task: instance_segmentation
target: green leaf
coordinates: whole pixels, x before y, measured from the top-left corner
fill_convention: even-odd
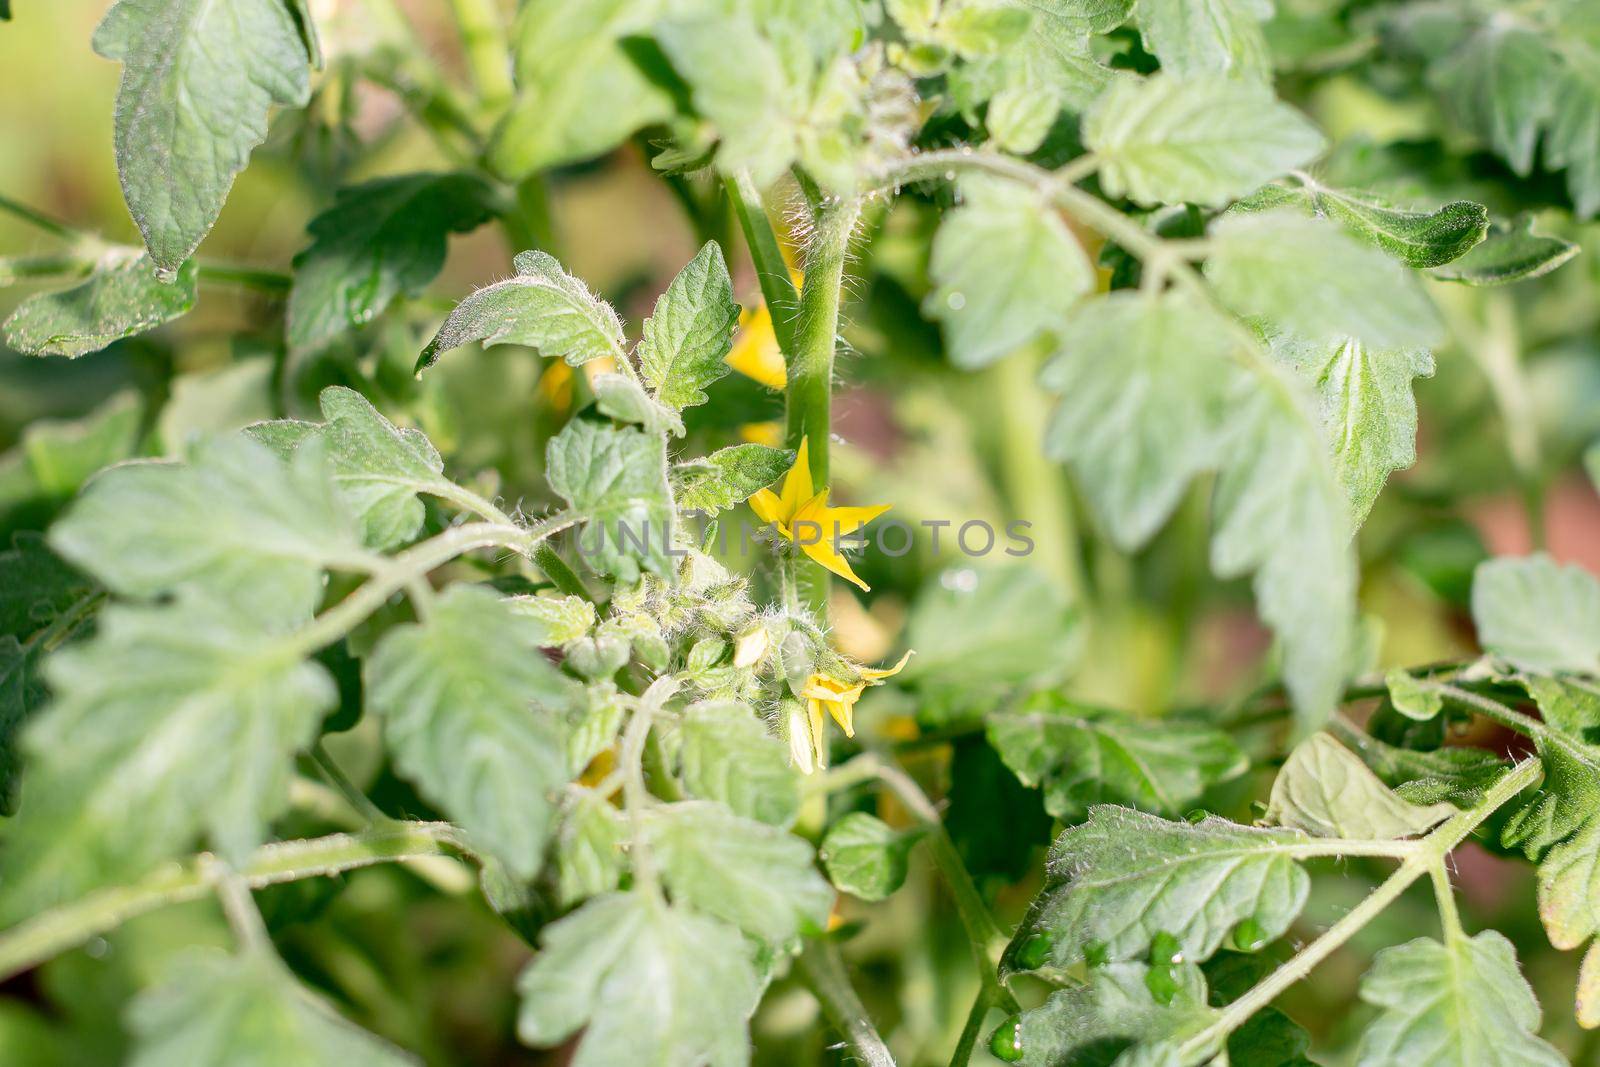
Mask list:
[[[1470,938],[1457,932],[1443,943],[1424,937],[1380,951],[1360,986],[1361,999],[1381,1010],[1364,1034],[1358,1054],[1360,1067],[1407,1067],[1424,1062],[1431,1067],[1563,1067],[1567,1058],[1536,1035],[1542,1015],[1533,991],[1519,971],[1513,944],[1497,931],[1486,930]]]
[[[1213,816],[1195,824],[1175,822],[1123,808],[1100,805],[1091,809],[1086,822],[1063,831],[1050,851],[1045,887],[1020,926],[1002,962],[1002,972],[1069,967],[1091,955],[1110,962],[1145,959],[1159,934],[1175,939],[1185,959],[1196,963],[1209,958],[1241,923],[1251,922],[1252,941],[1264,943],[1282,935],[1300,912],[1309,889],[1309,878],[1297,862],[1297,847],[1311,840],[1298,831],[1244,827]]]
[[[12,634],[0,634],[0,814],[13,815],[17,808],[22,757],[18,745],[21,729],[45,703],[47,691],[39,672],[39,650],[36,645],[22,643]]]
[[[346,507],[360,522],[364,542],[373,548],[388,549],[414,540],[425,519],[425,508],[417,493],[449,493],[454,487],[443,476],[443,460],[421,430],[396,428],[360,394],[345,387],[331,386],[321,391],[320,402],[325,422],[320,425],[292,420],[252,424],[244,432],[290,460],[306,441],[317,437],[326,451],[328,469]]]
[[[597,156],[614,148],[636,130],[669,118],[674,112],[670,93],[655,84],[625,51],[623,40],[648,31],[661,6],[654,0],[531,0],[521,5],[513,31],[515,70],[518,96],[496,130],[489,146],[489,164],[500,176],[517,181],[540,170]]]
[[[438,274],[445,263],[449,234],[469,232],[489,219],[490,188],[482,179],[470,174],[413,173],[382,179],[339,190],[334,205],[309,224],[311,244],[295,258],[294,282],[289,296],[287,338],[292,351],[305,354],[318,353],[346,332],[374,321],[397,297],[417,297]]]
[[[1237,777],[1249,768],[1245,755],[1225,733],[1202,722],[1173,719],[1154,720],[1080,705],[1056,693],[1037,693],[1016,707],[989,716],[987,737],[1024,786],[1045,789],[1045,810],[1065,822],[1080,819],[1092,804],[1115,803],[1167,815],[1181,815],[1211,785]]]
[[[736,925],[747,934],[774,946],[786,946],[801,934],[821,931],[833,901],[833,891],[814,867],[811,844],[773,825],[737,816],[720,805],[706,801],[686,801],[650,809],[646,823],[646,839],[674,901]]]
[[[1564,54],[1567,61],[1556,87],[1552,90],[1553,108],[1545,130],[1544,162],[1551,169],[1566,168],[1568,189],[1573,201],[1575,215],[1586,220],[1600,211],[1600,41],[1597,46],[1572,48]]]
[[[283,654],[282,631],[260,615],[191,595],[164,606],[114,606],[103,611],[95,639],[57,651],[46,663],[45,678],[56,696],[24,734],[29,761],[24,790],[25,817],[17,821],[4,854],[4,913],[13,919],[109,883],[131,881],[159,861],[188,850],[201,832],[231,862],[239,862],[266,837],[267,822],[287,804],[293,754],[311,742],[325,713],[337,704],[336,686],[323,668]]]
[[[900,677],[929,700],[952,702],[982,702],[1008,692],[1020,683],[1042,685],[1062,679],[1075,663],[1083,640],[1080,612],[1051,580],[1029,565],[1013,563],[948,569],[930,579],[916,598],[907,626],[906,644],[916,652]]]
[[[565,799],[552,848],[555,874],[556,902],[563,908],[575,906],[585,900],[618,889],[625,867],[623,849],[628,837],[623,815],[609,802],[586,790]]]
[[[212,950],[198,950],[180,960],[162,985],[141,994],[129,1007],[127,1019],[136,1041],[129,1067],[276,1067],[292,1063],[299,1067],[405,1067],[419,1061],[341,1018],[331,1006],[302,987],[284,965],[265,951],[250,951],[231,957]]]
[[[1472,613],[1481,644],[1488,650],[1530,671],[1566,671],[1600,675],[1600,580],[1576,564],[1562,566],[1543,553],[1525,557],[1500,557],[1480,563],[1475,572],[1472,591]]]
[[[1265,822],[1300,830],[1316,836],[1357,840],[1388,840],[1419,835],[1455,813],[1455,806],[1445,802],[1424,806],[1411,804],[1393,793],[1362,760],[1326,733],[1315,734],[1298,744],[1274,780]]]
[[[95,32],[92,45],[98,54],[124,64],[115,110],[116,155],[124,196],[157,268],[174,273],[188,259],[215,222],[237,173],[246,166],[251,150],[266,138],[268,113],[273,106],[303,106],[310,94],[307,46],[291,10],[280,0],[117,0]]]
[[[596,297],[582,282],[566,273],[555,259],[540,250],[521,253],[515,259],[516,276],[475,291],[457,306],[419,358],[418,371],[432,365],[443,353],[469,343],[482,342],[487,346],[510,344],[529,346],[547,357],[563,357],[573,367],[597,358],[611,358],[619,364],[627,363],[626,342],[621,323],[613,307]]]
[[[1491,18],[1454,53],[1431,66],[1427,75],[1457,122],[1486,141],[1521,176],[1529,175],[1542,124],[1549,115],[1557,82],[1550,74],[1561,66],[1558,58],[1541,36],[1514,18]]]
[[[568,779],[563,717],[573,698],[572,686],[539,652],[543,628],[501,601],[491,589],[460,584],[449,587],[432,605],[424,622],[390,629],[371,656],[365,674],[368,705],[383,717],[384,738],[400,772],[515,873],[528,878],[539,870],[552,819],[551,793]]]
[[[1402,668],[1390,668],[1385,677],[1385,684],[1393,707],[1400,714],[1415,721],[1428,721],[1437,716],[1443,707],[1443,699],[1437,690],[1426,685]]]
[[[672,482],[678,506],[687,511],[700,511],[710,516],[738,505],[762,488],[776,482],[794,462],[794,452],[755,444],[744,444],[727,447],[702,458],[680,462],[672,469]]]
[[[654,35],[680,77],[689,85],[696,113],[715,126],[720,138],[716,158],[719,169],[730,174],[746,171],[757,187],[764,188],[774,182],[793,161],[799,150],[795,120],[789,111],[808,90],[791,83],[791,71],[773,38],[763,34],[752,17],[741,15],[676,19],[657,26]]]
[[[639,424],[649,434],[669,433],[681,437],[685,432],[683,420],[677,411],[651,398],[641,383],[630,376],[616,373],[602,373],[594,376],[590,384],[595,396],[596,406],[601,413],[618,421]]]
[[[976,369],[988,365],[1043,335],[1061,329],[1076,299],[1094,287],[1094,270],[1075,236],[1057,212],[1033,190],[1006,180],[986,177],[965,179],[961,184],[963,204],[945,216],[934,239],[929,270],[934,286],[923,307],[926,314],[942,322],[950,360],[961,369]]]
[[[1041,377],[1042,385],[1062,398],[1046,435],[1046,449],[1053,458],[1072,463],[1080,484],[1113,542],[1128,552],[1142,546],[1166,521],[1196,475],[1218,466],[1228,414],[1218,379],[1227,374],[1238,343],[1223,319],[1187,296],[1173,293],[1152,296],[1120,291],[1085,302],[1064,330],[1059,353]]]
[[[733,332],[738,323],[740,308],[734,301],[732,285],[721,249],[714,241],[708,241],[679,273],[657,301],[651,316],[646,320],[638,352],[641,369],[658,402],[677,410],[706,403],[704,388],[731,371],[724,359],[731,349]]]
[[[537,644],[541,647],[559,647],[586,635],[594,625],[597,617],[594,605],[578,596],[546,596],[525,595],[506,598],[503,602],[509,610],[537,625]]]
[[[902,886],[907,876],[909,853],[925,831],[918,829],[897,831],[876,817],[862,812],[852,812],[842,817],[830,827],[821,844],[819,854],[832,884],[840,890],[866,901],[879,901],[887,898]]]
[[[577,539],[580,553],[597,573],[614,574],[625,582],[633,581],[641,567],[669,580],[676,571],[667,550],[673,533],[673,506],[666,473],[665,449],[662,441],[632,428],[620,429],[583,419],[574,419],[548,443],[546,465],[548,483],[586,522]]]
[[[141,462],[114,467],[96,478],[48,533],[53,550],[118,593],[146,599],[189,587],[226,599],[248,612],[283,621],[306,617],[323,595],[324,568],[346,566],[363,569],[371,563],[329,477],[322,448],[302,448],[288,465],[261,444],[239,435],[203,443],[188,463]]]
[[[1205,270],[1222,299],[1243,316],[1258,316],[1310,342],[1330,342],[1347,335],[1377,349],[1427,347],[1438,338],[1439,326],[1434,308],[1409,271],[1384,254],[1327,221],[1303,217],[1285,208],[1261,213],[1231,215],[1218,220],[1211,230],[1215,250]]]
[[[1488,232],[1489,216],[1485,206],[1464,200],[1447,203],[1428,213],[1400,210],[1368,194],[1355,194],[1318,185],[1308,189],[1309,197],[1316,211],[1333,219],[1413,268],[1437,267],[1460,258],[1481,242]]]
[[[1080,32],[1092,34],[1105,34],[1123,24],[1135,8],[1134,0],[1019,0],[1036,11],[1036,22],[1058,21]]]
[[[1273,14],[1272,0],[1144,0],[1138,6],[1138,20],[1147,49],[1159,58],[1163,69],[1182,79],[1215,73],[1255,81],[1270,81],[1271,62],[1260,24]]]
[[[1326,146],[1321,133],[1299,112],[1277,101],[1268,89],[1253,83],[1217,76],[1185,80],[1159,74],[1141,81],[1123,80],[1106,92],[1086,115],[1083,126],[1084,143],[1101,161],[1099,177],[1108,196],[1126,196],[1140,204],[1194,202],[1217,207],[1313,160]]]
[[[749,1062],[747,1023],[763,988],[751,963],[747,943],[735,928],[635,892],[598,897],[543,931],[540,952],[519,979],[518,1037],[532,1046],[552,1047],[583,1031],[570,1061],[572,1067],[609,1067],[635,1063],[666,1067],[732,1067]]]
[[[691,795],[723,804],[738,815],[784,828],[791,826],[799,814],[801,800],[798,775],[782,742],[772,735],[750,707],[731,701],[705,701],[690,706],[681,725],[683,784]]]
[[[95,583],[50,550],[39,532],[25,531],[13,535],[13,548],[0,553],[0,635],[25,639],[45,628],[95,590]]]
[[[1472,747],[1444,747],[1429,751],[1412,750],[1389,744],[1357,730],[1341,728],[1347,742],[1355,753],[1388,785],[1409,802],[1424,805],[1446,800],[1465,810],[1479,803],[1490,786],[1504,773],[1508,765],[1494,753]]]
[[[1417,409],[1411,386],[1414,378],[1433,376],[1435,366],[1432,354],[1421,348],[1375,349],[1350,336],[1330,342],[1306,343],[1281,333],[1270,340],[1272,357],[1296,371],[1313,388],[1322,425],[1332,449],[1334,469],[1349,498],[1352,517],[1357,525],[1364,520],[1392,471],[1410,467],[1416,460]]]
[[[101,350],[117,340],[150,331],[189,312],[196,301],[196,266],[185,262],[169,284],[158,280],[148,255],[135,258],[114,258],[102,261],[87,281],[70,289],[29,297],[4,321],[6,344],[25,355],[78,357]]]
[[[1180,1063],[1210,1062],[1216,1050],[1209,1050],[1201,1059],[1178,1060],[1175,1047],[1212,1025],[1218,1013],[1208,1006],[1205,979],[1199,968],[1189,963],[1170,964],[1114,963],[1092,968],[1088,984],[1056,990],[1044,1004],[1003,1025],[990,1046],[999,1058],[1027,1067],[1114,1064],[1118,1067],[1171,1067]]]
[[[24,430],[18,452],[25,463],[32,490],[55,504],[62,503],[75,496],[92,475],[104,468],[138,455],[144,407],[137,393],[127,391],[117,394],[83,418],[71,420],[35,420]]]
[[[1474,286],[1497,286],[1542,276],[1558,268],[1580,252],[1578,245],[1559,238],[1532,233],[1532,216],[1525,215],[1512,222],[1495,224],[1486,239],[1458,260],[1429,272],[1434,277]]]

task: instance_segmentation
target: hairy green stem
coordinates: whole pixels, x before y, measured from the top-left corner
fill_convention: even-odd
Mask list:
[[[166,905],[200,899],[211,890],[208,872],[199,856],[184,862],[164,865],[137,883],[100,890],[72,903],[45,911],[0,934],[0,980],[10,977],[133,918]],[[329,876],[360,867],[429,857],[471,854],[459,829],[445,823],[391,822],[362,832],[271,844],[261,847],[235,872],[246,885],[256,888],[318,876]]]
[[[288,274],[273,270],[229,263],[214,263],[202,261],[196,265],[199,281],[222,285],[229,285],[277,296],[287,295],[292,286],[292,277]]]
[[[1415,881],[1441,868],[1445,857],[1493,813],[1539,779],[1542,771],[1537,759],[1521,763],[1499,779],[1476,807],[1457,813],[1421,840],[1413,854],[1367,897],[1293,958],[1219,1013],[1217,1020],[1185,1042],[1176,1058],[1185,1064],[1213,1049],[1220,1041],[1298,982],[1403,894]]]
[[[769,312],[777,341],[787,360],[792,359],[796,351],[796,331],[799,320],[799,296],[758,190],[746,173],[724,178],[727,193],[747,243],[763,298]]]
[[[201,856],[200,867],[216,895],[230,927],[240,944],[240,949],[271,950],[271,938],[263,918],[253,899],[251,888],[244,879],[214,855]]]
[[[481,103],[486,110],[496,110],[508,103],[514,92],[506,33],[493,0],[452,0],[452,8],[463,50]]]
[[[42,231],[67,241],[76,242],[87,236],[85,233],[46,213],[0,194],[0,211],[9,214]]]
[[[989,999],[989,989],[980,986],[950,1059],[950,1067],[967,1067],[970,1061],[982,1031],[984,1022],[992,1005]]]
[[[797,449],[806,440],[813,485],[819,490],[829,485],[831,434],[831,394],[844,274],[852,231],[859,215],[858,201],[835,201],[821,207],[810,250],[802,289],[793,359],[789,359],[786,398],[788,447]],[[799,572],[803,603],[820,619],[826,619],[829,575],[819,564],[803,564]]]
[[[870,1018],[850,981],[836,943],[830,939],[820,938],[808,941],[798,958],[798,966],[806,985],[816,997],[829,1021],[847,1041],[856,1060],[868,1067],[894,1067],[894,1059]]]
[[[80,277],[92,270],[92,263],[86,261],[84,257],[71,252],[0,257],[0,286],[8,286],[24,280],[47,280],[65,277],[72,278]]]

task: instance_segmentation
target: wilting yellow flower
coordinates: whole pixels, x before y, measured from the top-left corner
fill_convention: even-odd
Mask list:
[[[908,652],[890,668],[858,668],[855,681],[845,681],[823,673],[812,673],[801,693],[804,703],[803,716],[792,714],[789,726],[789,741],[796,763],[804,773],[811,773],[814,768],[827,766],[827,747],[825,733],[825,714],[832,717],[849,738],[854,736],[853,718],[855,705],[866,689],[898,673],[904,668],[913,652]]]
[[[855,532],[867,523],[889,510],[889,505],[869,507],[833,507],[828,504],[829,489],[814,491],[809,465],[807,439],[802,439],[794,464],[786,474],[780,492],[775,494],[769,489],[762,489],[749,499],[750,507],[763,521],[773,525],[781,536],[795,543],[811,559],[828,570],[865,590],[870,588],[852,570],[837,548],[840,539]]]

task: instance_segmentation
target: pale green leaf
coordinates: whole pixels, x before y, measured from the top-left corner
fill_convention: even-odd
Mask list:
[[[1274,780],[1265,822],[1304,831],[1315,836],[1364,840],[1387,840],[1418,835],[1455,813],[1455,806],[1442,802],[1424,806],[1409,803],[1392,792],[1362,760],[1326,733],[1316,733],[1297,745]]]
[[[689,707],[681,724],[683,784],[693,796],[719,802],[737,814],[787,829],[798,816],[800,805],[799,775],[783,745],[748,706],[728,701],[705,701]]]
[[[554,258],[539,250],[519,254],[515,259],[516,276],[475,291],[458,305],[419,358],[418,370],[431,366],[445,352],[469,343],[525,345],[548,357],[561,357],[574,367],[598,358],[611,358],[619,364],[627,362],[626,343],[622,325],[614,309],[591,292],[581,281],[566,273]]]
[[[673,531],[673,504],[667,480],[665,449],[662,440],[632,428],[619,429],[584,419],[574,419],[548,445],[546,463],[548,483],[586,522],[577,539],[578,551],[595,571],[632,581],[641,567],[665,578],[675,573],[668,551]]]
[[[586,635],[597,620],[594,605],[578,596],[547,596],[523,595],[506,598],[505,604],[514,614],[531,621],[538,626],[536,641],[541,647],[559,647]]]
[[[488,160],[495,171],[506,178],[521,179],[535,171],[596,156],[613,149],[636,130],[671,117],[672,97],[629,57],[622,44],[625,38],[647,32],[660,10],[659,0],[531,0],[521,5],[513,31],[515,67],[518,95],[491,140]]]
[[[98,266],[88,280],[67,290],[33,296],[21,303],[4,322],[6,344],[25,355],[77,357],[95,352],[118,340],[148,331],[180,317],[193,308],[196,298],[196,268],[192,262],[183,264],[172,282],[158,281],[149,256],[114,258]]]
[[[620,1064],[649,1064],[653,1067],[744,1067],[750,1061],[746,1025],[763,988],[751,963],[748,944],[734,927],[660,902],[642,893],[600,896],[543,930],[540,952],[519,979],[518,1036],[529,1045],[555,1046],[584,1030],[570,1059],[571,1067],[616,1067]]]
[[[1411,386],[1414,378],[1432,376],[1435,366],[1431,353],[1421,348],[1375,349],[1349,336],[1330,342],[1306,343],[1282,334],[1270,338],[1271,355],[1294,370],[1314,388],[1320,418],[1332,451],[1334,468],[1349,497],[1352,520],[1358,524],[1364,520],[1392,471],[1410,467],[1416,460],[1417,409]]]
[[[1084,303],[1063,332],[1059,354],[1040,377],[1044,386],[1062,398],[1046,435],[1046,449],[1054,459],[1072,463],[1079,482],[1110,538],[1126,551],[1141,547],[1167,519],[1196,475],[1218,466],[1228,413],[1219,383],[1239,345],[1225,320],[1190,298],[1176,293],[1152,296],[1119,291]]]
[[[244,431],[289,459],[308,439],[319,439],[326,451],[328,469],[348,510],[359,519],[365,544],[375,548],[393,548],[414,539],[424,522],[425,508],[417,493],[448,493],[453,487],[443,475],[443,461],[423,432],[395,427],[360,394],[345,387],[329,386],[320,395],[324,424],[289,421],[253,424]]]
[[[876,817],[863,812],[850,812],[830,827],[821,844],[819,854],[832,884],[840,890],[867,901],[882,901],[901,887],[906,879],[910,851],[924,832],[918,829],[897,831]]]
[[[778,827],[736,815],[710,801],[686,801],[650,809],[646,823],[646,839],[673,900],[736,925],[747,934],[774,946],[786,946],[801,934],[819,932],[824,925],[835,894],[813,865],[812,845]]]
[[[1081,705],[1053,692],[1035,694],[1018,706],[988,717],[989,742],[1025,786],[1045,789],[1045,808],[1054,817],[1069,821],[1080,818],[1091,805],[1113,802],[1167,815],[1182,815],[1210,785],[1237,777],[1249,768],[1247,758],[1227,734],[1205,723],[1178,719],[1155,720]]]
[[[957,366],[968,370],[986,366],[1041,336],[1060,330],[1076,300],[1095,285],[1093,268],[1074,234],[1053,207],[1033,189],[1001,179],[986,177],[962,181],[963,204],[944,218],[934,240],[929,270],[934,286],[924,305],[925,313],[943,323],[949,358]]]
[[[590,384],[594,394],[597,408],[602,414],[621,422],[639,424],[648,434],[669,433],[681,437],[686,431],[681,417],[677,411],[658,402],[649,395],[642,384],[634,378],[621,373],[603,373],[595,375]]]
[[[564,715],[573,698],[573,687],[540,653],[542,626],[514,610],[486,587],[457,584],[434,600],[424,622],[390,629],[367,662],[365,676],[368,706],[382,717],[385,741],[401,773],[516,874],[531,877],[540,867],[552,820],[551,793],[569,779],[565,750]]]
[[[1567,1059],[1537,1035],[1542,1013],[1531,988],[1519,971],[1513,944],[1496,931],[1486,930],[1470,938],[1457,932],[1443,943],[1424,937],[1380,951],[1360,986],[1360,999],[1379,1008],[1381,1013],[1365,1030],[1358,1053],[1357,1067],[1543,1067],[1565,1067]]]
[[[1100,181],[1111,197],[1126,196],[1140,204],[1194,202],[1218,207],[1318,157],[1326,143],[1316,128],[1297,111],[1278,101],[1266,87],[1217,75],[1181,81],[1170,75],[1158,74],[1145,80],[1122,80],[1102,96],[1083,119],[1084,144],[1100,159]]]
[[[443,268],[450,234],[470,231],[489,219],[491,191],[482,179],[470,174],[411,173],[382,179],[339,190],[334,205],[310,222],[311,245],[294,258],[294,279],[287,310],[287,340],[292,351],[313,355],[353,328],[369,324],[397,298],[418,296]]]
[[[226,598],[248,612],[279,620],[305,617],[321,599],[325,567],[366,567],[370,560],[329,476],[322,448],[302,448],[288,465],[261,444],[238,435],[203,443],[188,463],[138,462],[115,467],[98,476],[49,532],[51,548],[116,592],[146,599],[188,587]]]
[[[727,447],[702,458],[677,463],[672,470],[674,492],[679,508],[713,516],[746,500],[758,490],[775,482],[787,471],[794,461],[794,452],[756,444],[744,444]]]
[[[732,285],[721,249],[715,242],[707,242],[691,262],[680,271],[657,301],[650,317],[646,320],[638,352],[641,370],[657,401],[675,410],[706,403],[705,388],[732,370],[725,361],[739,317],[740,306],[734,302]]]
[[[1600,580],[1576,564],[1561,566],[1544,553],[1525,557],[1501,557],[1481,563],[1474,574],[1471,609],[1482,646],[1516,665],[1535,671],[1563,671],[1600,674]]]
[[[1576,216],[1589,219],[1600,211],[1600,41],[1594,47],[1572,47],[1566,54],[1566,68],[1552,93],[1554,105],[1546,127],[1544,149],[1546,165],[1553,169],[1566,168],[1567,183]]]
[[[1135,8],[1134,0],[1018,0],[1035,11],[1036,22],[1058,21],[1078,31],[1093,34],[1105,34],[1123,24]]]
[[[69,420],[38,419],[30,422],[22,433],[21,442],[13,453],[25,469],[31,492],[58,504],[73,497],[92,476],[104,468],[131,458],[139,452],[143,407],[137,392],[125,391],[117,394],[82,418]]]
[[[127,1018],[135,1040],[129,1067],[252,1067],[404,1067],[419,1061],[341,1018],[331,1006],[302,986],[279,960],[260,949],[229,957],[213,950],[198,950],[180,960],[163,984],[141,994],[130,1006]]]
[[[1579,253],[1581,247],[1563,239],[1532,232],[1533,219],[1530,214],[1508,223],[1495,223],[1484,241],[1453,262],[1430,271],[1431,276],[1474,286],[1497,286],[1543,276],[1560,267]]]
[[[115,606],[102,612],[95,639],[57,651],[46,663],[45,676],[55,697],[25,732],[24,817],[17,821],[4,854],[4,912],[13,919],[109,883],[133,880],[158,862],[190,849],[202,833],[226,857],[238,863],[266,837],[267,823],[287,802],[293,754],[312,741],[324,714],[338,702],[333,680],[321,667],[283,654],[281,632],[266,618],[192,595],[166,606]]]
[[[1016,933],[1003,962],[1004,971],[1033,970],[1043,965],[1067,968],[1091,954],[1110,962],[1145,959],[1159,934],[1175,939],[1186,960],[1200,962],[1210,957],[1242,923],[1250,923],[1251,942],[1266,942],[1281,936],[1303,908],[1310,880],[1297,861],[1297,848],[1311,840],[1299,831],[1245,827],[1212,816],[1199,823],[1174,822],[1124,808],[1100,806],[1091,809],[1087,821],[1062,832],[1051,849],[1045,886]]]
[[[1348,335],[1378,349],[1426,347],[1438,338],[1439,324],[1435,310],[1411,273],[1381,251],[1348,234],[1330,221],[1304,217],[1285,208],[1261,213],[1231,215],[1217,221],[1211,231],[1215,249],[1205,271],[1222,298],[1241,315],[1258,316],[1310,342],[1331,341]]]
[[[556,902],[563,908],[572,907],[591,897],[613,891],[618,887],[626,865],[623,849],[629,837],[624,816],[615,806],[591,792],[584,791],[564,801],[552,846]]]
[[[1216,1050],[1205,1050],[1199,1059],[1181,1060],[1176,1057],[1176,1046],[1214,1023],[1218,1013],[1209,1006],[1205,978],[1193,963],[1110,963],[1091,969],[1088,983],[1055,991],[1043,1005],[1025,1012],[996,1032],[991,1049],[998,1045],[1001,1058],[1028,1067],[1104,1064],[1119,1067],[1177,1067],[1181,1064],[1208,1062]]]
[[[280,0],[118,0],[93,34],[94,51],[124,64],[114,120],[117,165],[125,198],[157,268],[176,272],[213,226],[236,175],[247,163],[251,150],[266,138],[268,113],[273,106],[302,106],[309,97],[309,58],[305,41],[291,9]]]
[[[1272,0],[1141,0],[1137,8],[1139,24],[1147,49],[1159,58],[1163,69],[1183,79],[1208,74],[1223,74],[1242,79],[1268,81],[1271,74],[1270,58],[1260,24],[1273,14]]]
[[[1552,107],[1557,80],[1550,75],[1561,66],[1557,57],[1539,33],[1512,17],[1488,19],[1461,47],[1429,69],[1428,77],[1457,121],[1489,144],[1521,176],[1530,174],[1541,127]]]
[[[277,360],[269,355],[248,357],[213,369],[177,375],[172,381],[170,394],[157,419],[156,431],[165,456],[181,459],[193,447],[206,439],[233,433],[255,423],[272,418],[277,409]]]

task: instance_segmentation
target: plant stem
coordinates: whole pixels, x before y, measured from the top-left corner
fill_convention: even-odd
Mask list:
[[[786,359],[792,359],[797,351],[796,334],[799,318],[799,296],[759,192],[747,174],[725,177],[725,186],[749,249],[760,289],[771,318],[775,336]]]
[[[1457,813],[1419,842],[1417,850],[1364,900],[1338,920],[1302,951],[1222,1011],[1215,1022],[1183,1043],[1176,1058],[1183,1063],[1210,1052],[1225,1037],[1303,978],[1405,892],[1415,881],[1442,866],[1444,858],[1496,810],[1541,778],[1541,764],[1535,759],[1520,764],[1501,777],[1474,808]]]
[[[830,1023],[844,1036],[856,1059],[869,1067],[894,1067],[894,1059],[874,1026],[850,981],[836,943],[826,937],[808,941],[798,958],[799,969],[806,984],[816,997]]]
[[[86,274],[93,266],[81,256],[71,252],[0,257],[0,286],[12,285],[22,280],[68,277],[75,278]]]
[[[350,805],[357,812],[370,824],[375,825],[390,821],[388,816],[361,790],[353,783],[327,750],[320,737],[311,747],[308,754],[319,771]]]
[[[651,801],[645,778],[644,757],[655,714],[676,691],[680,683],[674,676],[664,675],[651,684],[636,701],[619,750],[618,761],[623,777],[623,798],[630,829],[630,852],[636,888],[659,898],[661,892],[658,871],[646,841],[644,815]]]
[[[999,422],[1001,472],[1013,519],[1025,521],[1035,529],[1037,540],[1049,547],[1043,560],[1046,571],[1056,578],[1072,602],[1081,602],[1085,590],[1072,504],[1065,489],[1061,467],[1046,458],[1041,447],[1048,418],[1048,403],[1035,378],[1039,360],[1031,348],[998,361],[991,372],[1000,393],[998,409],[1006,414]]]
[[[100,890],[72,903],[43,912],[0,934],[0,980],[6,979],[141,914],[171,904],[200,899],[211,889],[208,874],[199,856],[184,862],[164,865],[137,883]],[[259,848],[235,874],[253,889],[310,877],[327,876],[370,865],[428,857],[469,854],[462,832],[447,823],[392,822],[362,832],[272,844]]]
[[[807,260],[793,357],[789,362],[786,398],[788,447],[797,449],[803,440],[808,442],[809,465],[813,483],[819,490],[829,484],[829,459],[831,440],[831,392],[843,279],[851,234],[859,213],[859,202],[852,200],[827,203],[821,209]],[[814,563],[801,567],[802,598],[818,619],[826,619],[829,579],[827,571]]]
[[[1429,686],[1447,701],[1468,709],[1534,740],[1546,739],[1551,732],[1545,723],[1515,710],[1496,700],[1449,683],[1442,683]]]
[[[221,904],[229,925],[240,944],[240,948],[253,950],[270,949],[271,939],[262,916],[253,899],[250,886],[224,863],[215,857],[208,854],[201,858],[200,866]]]
[[[486,110],[496,110],[508,103],[514,92],[506,34],[493,0],[452,0],[452,7],[463,50],[481,103]]]
[[[965,1067],[969,1064],[982,1030],[983,1023],[991,1006],[987,987],[980,987],[962,1030],[950,1061],[950,1067]]]
[[[200,281],[214,284],[231,285],[273,295],[283,295],[288,293],[292,286],[292,277],[282,272],[242,265],[225,263],[211,263],[203,261],[197,264],[197,273]]]
[[[67,241],[77,242],[86,236],[83,232],[43,212],[0,194],[0,212],[5,212],[42,231]]]

